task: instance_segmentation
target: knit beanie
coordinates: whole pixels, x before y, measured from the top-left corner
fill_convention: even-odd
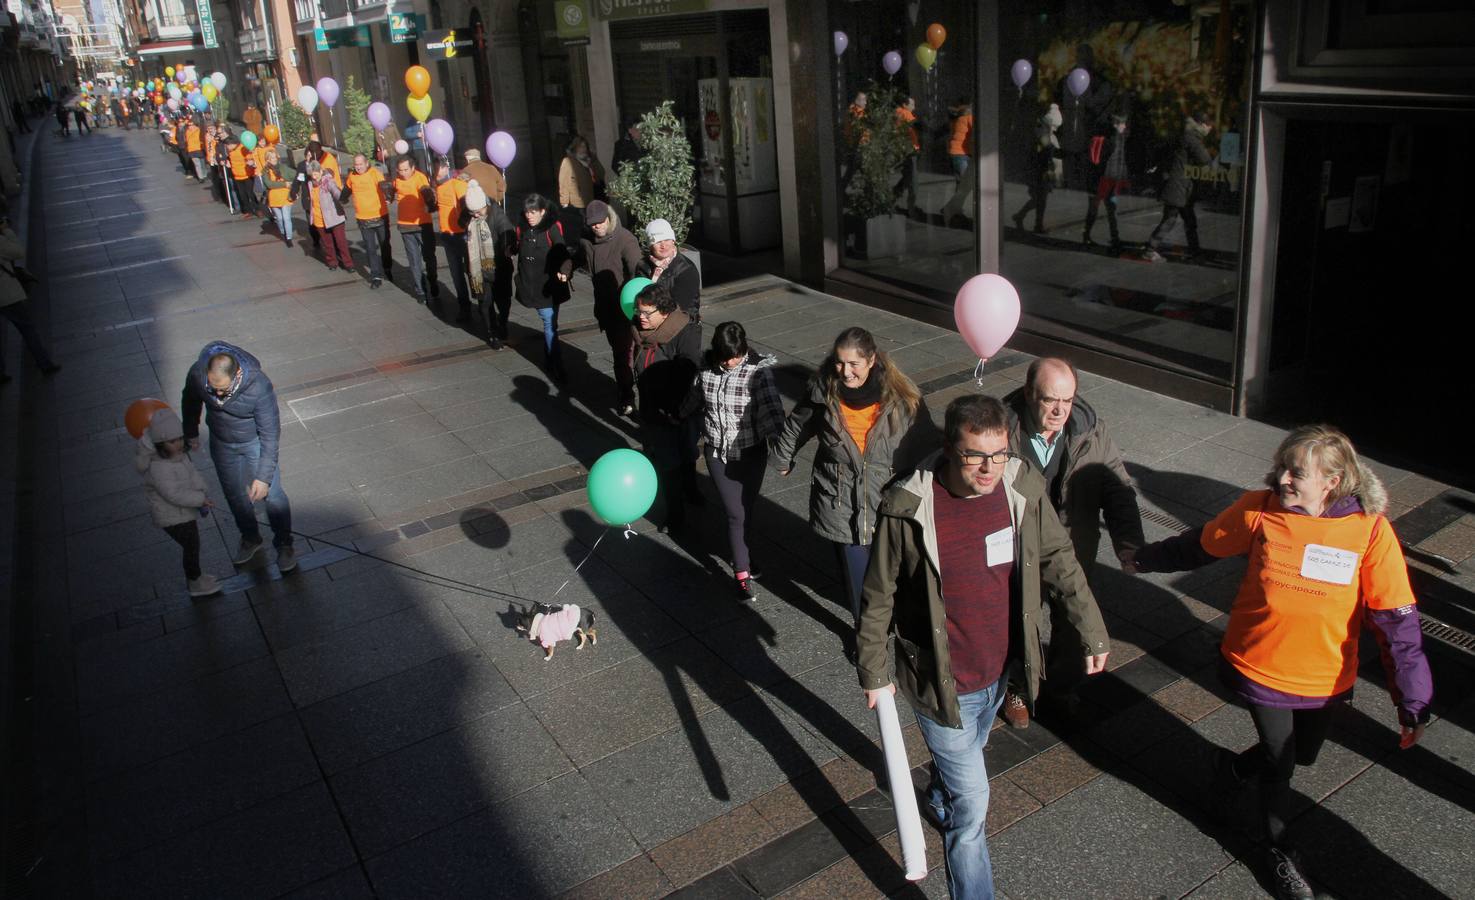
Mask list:
[[[180,418],[171,408],[163,407],[155,412],[150,420],[148,431],[149,440],[155,444],[162,443],[185,436]]]

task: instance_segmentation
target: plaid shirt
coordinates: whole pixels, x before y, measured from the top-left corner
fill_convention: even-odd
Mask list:
[[[784,411],[781,398],[775,385],[771,368],[777,360],[772,356],[760,357],[751,353],[743,363],[731,370],[704,368],[700,374],[699,384],[705,401],[704,433],[707,444],[722,462],[740,458],[743,451],[766,440],[780,431],[784,421]]]

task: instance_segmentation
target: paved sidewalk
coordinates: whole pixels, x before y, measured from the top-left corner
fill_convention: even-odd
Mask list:
[[[586,280],[563,312],[571,388],[560,394],[541,376],[537,318],[515,306],[513,349],[497,353],[392,287],[370,292],[364,276],[331,271],[255,223],[234,219],[160,153],[155,134],[106,130],[80,140],[41,136],[31,246],[62,374],[45,382],[30,369],[0,397],[0,414],[23,431],[4,467],[22,486],[11,575],[32,589],[34,682],[25,707],[35,819],[20,823],[35,857],[21,883],[41,897],[582,897],[947,895],[941,868],[915,887],[902,882],[873,721],[841,649],[847,623],[827,548],[807,528],[808,456],[791,479],[769,475],[760,509],[761,601],[737,603],[723,561],[725,526],[712,490],[693,537],[677,544],[643,522],[628,540],[596,523],[584,502],[583,475],[603,451],[635,442],[632,424],[613,415],[608,345],[593,323]],[[1113,637],[1112,671],[1089,685],[1083,722],[1073,730],[995,730],[987,755],[992,782],[991,845],[1000,890],[1009,897],[1260,897],[1245,809],[1208,809],[1202,780],[1212,748],[1252,742],[1249,716],[1227,704],[1213,674],[1217,640],[1243,566],[1228,561],[1188,575],[1130,578],[1099,564],[1091,576]],[[1374,654],[1318,765],[1293,783],[1305,806],[1294,827],[1316,885],[1338,897],[1468,896],[1475,881],[1475,703],[1469,654],[1431,640],[1439,713],[1420,748],[1403,754]],[[210,338],[224,338],[255,352],[276,384],[283,414],[282,471],[303,553],[300,570],[284,578],[270,565],[231,576],[224,596],[193,602],[184,593],[177,547],[150,522],[121,414],[140,395],[176,402],[186,368]],[[1139,480],[1150,540],[1202,522],[1263,475],[1282,432],[1084,374],[1081,389],[1109,424]],[[842,326],[869,327],[940,413],[950,398],[975,389],[968,349],[952,333],[764,276],[720,286],[703,296],[707,321],[741,320],[760,349],[780,355],[781,387],[790,404]],[[1475,523],[1467,497],[1418,475],[1381,466],[1435,618],[1475,631]],[[599,645],[549,660],[512,630],[511,603],[552,597],[598,614]],[[205,570],[226,576],[238,535],[221,514],[203,521]],[[1009,353],[991,363],[982,389],[999,395],[1019,385],[1029,358]],[[915,765],[927,758],[904,710]],[[929,864],[941,867],[940,844],[929,830]],[[195,454],[218,501],[208,454]]]

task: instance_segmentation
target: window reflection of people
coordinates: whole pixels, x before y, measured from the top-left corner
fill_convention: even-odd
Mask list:
[[[1089,158],[1092,164],[1099,167],[1095,190],[1089,195],[1084,227],[1083,244],[1088,247],[1097,246],[1091,235],[1100,206],[1105,202],[1110,238],[1110,248],[1113,253],[1120,252],[1121,248],[1117,215],[1118,198],[1130,191],[1130,173],[1127,156],[1128,120],[1125,113],[1114,113],[1111,117],[1111,130],[1107,135],[1093,138],[1089,150]]]
[[[868,99],[866,92],[858,90],[848,108],[843,130],[843,139],[845,149],[840,181],[840,190],[843,195],[855,173],[859,168],[859,147],[867,141],[864,126],[864,120]]]
[[[1076,67],[1083,69],[1091,76],[1086,90],[1077,97],[1069,88],[1067,83],[1068,75],[1060,80],[1056,93],[1061,109],[1063,119],[1059,137],[1062,153],[1064,186],[1078,190],[1087,190],[1092,167],[1087,156],[1091,137],[1106,132],[1108,111],[1116,92],[1114,86],[1095,65],[1094,52],[1090,45],[1082,44],[1076,50]]]
[[[1168,161],[1161,196],[1163,207],[1162,217],[1149,239],[1146,257],[1155,262],[1164,260],[1160,252],[1178,219],[1182,218],[1190,257],[1200,254],[1200,246],[1195,209],[1195,186],[1187,171],[1188,165],[1207,166],[1213,161],[1205,145],[1205,139],[1212,126],[1207,114],[1199,111],[1185,119],[1184,128],[1175,150]]]
[[[911,151],[901,163],[901,179],[895,189],[895,198],[900,199],[905,196],[905,208],[909,216],[917,212],[916,193],[916,182],[917,162],[920,151],[920,133],[923,126],[915,113],[916,99],[907,95],[896,108],[896,116],[898,125],[910,140]]]
[[[1060,183],[1060,160],[1061,150],[1057,135],[1063,117],[1058,105],[1052,103],[1039,122],[1031,155],[1028,187],[1029,199],[1012,217],[1015,227],[1022,230],[1025,217],[1032,210],[1034,214],[1033,232],[1037,234],[1045,233],[1043,222],[1049,193]]]
[[[950,109],[951,125],[948,152],[956,182],[954,193],[941,210],[944,224],[968,227],[971,223],[963,213],[964,206],[970,201],[976,182],[976,177],[969,177],[968,172],[974,151],[974,117],[971,105],[966,99],[961,98]]]

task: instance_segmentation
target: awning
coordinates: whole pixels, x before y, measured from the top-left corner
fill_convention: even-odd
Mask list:
[[[203,44],[188,40],[181,40],[169,42],[141,43],[137,51],[139,56],[158,55],[205,49]]]

